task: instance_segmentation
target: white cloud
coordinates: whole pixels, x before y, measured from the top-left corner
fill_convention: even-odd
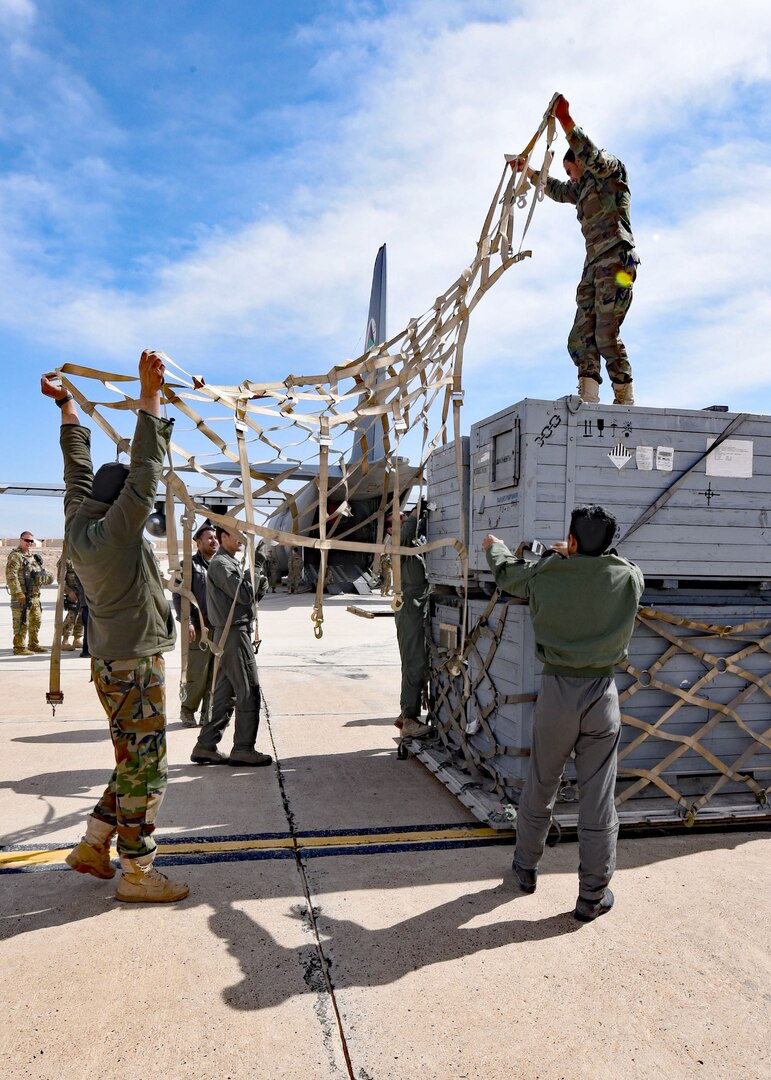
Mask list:
[[[766,287],[763,280],[770,228],[768,145],[743,137],[710,143],[703,156],[678,155],[712,131],[703,118],[730,114],[748,86],[768,91],[771,5],[653,2],[634,9],[592,2],[573,7],[532,2],[513,10],[509,4],[405,4],[381,19],[356,19],[335,28],[323,19],[314,30],[321,54],[314,78],[345,85],[344,99],[331,110],[332,126],[313,105],[314,125],[288,159],[293,169],[284,200],[232,232],[190,229],[191,244],[181,256],[165,251],[163,239],[145,256],[143,280],[132,288],[110,285],[110,268],[89,260],[65,274],[47,274],[44,243],[19,229],[26,201],[45,197],[61,219],[97,225],[111,213],[74,201],[87,181],[52,190],[50,177],[29,177],[26,191],[2,188],[17,223],[7,236],[6,289],[1,318],[19,332],[116,364],[152,340],[196,370],[230,361],[230,377],[280,377],[291,355],[293,370],[321,371],[356,351],[363,328],[372,259],[383,240],[389,245],[391,331],[426,309],[469,261],[506,152],[521,148],[539,121],[553,91],[563,89],[587,132],[630,164],[643,267],[628,325],[630,350],[657,379],[656,389],[638,377],[640,401],[665,399],[662,376],[690,403],[696,395],[682,358],[698,350],[697,369],[719,383],[727,369],[725,351],[732,338],[743,358],[740,378],[770,389],[764,358]],[[465,371],[472,382],[478,371],[508,387],[507,364],[554,395],[573,388],[573,371],[563,345],[573,316],[573,294],[584,252],[571,207],[539,206],[528,241],[534,259],[511,270],[480,305],[472,323]],[[104,121],[104,154],[121,133],[111,131],[92,88],[78,81],[66,106],[83,123]],[[646,167],[645,153],[655,147],[657,169]],[[661,350],[668,340],[677,346],[677,361]],[[96,153],[94,168],[115,169]],[[478,22],[464,21],[469,8],[481,15]],[[654,197],[640,187],[647,176]]]

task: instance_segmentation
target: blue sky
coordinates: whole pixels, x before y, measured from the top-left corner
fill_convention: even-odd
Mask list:
[[[52,482],[61,478],[57,421],[37,390],[39,373],[67,361],[131,373],[144,346],[157,347],[211,382],[260,381],[323,370],[362,351],[372,263],[380,243],[388,243],[390,332],[426,310],[468,264],[506,153],[522,149],[556,90],[568,96],[575,117],[593,139],[626,162],[632,183],[634,228],[642,265],[625,331],[640,405],[678,409],[725,402],[733,409],[771,413],[769,253],[771,249],[771,58],[771,5],[754,0],[687,0],[612,6],[598,2],[323,2],[237,0],[116,3],[74,0],[0,0],[0,270],[0,344],[6,402],[0,482]],[[564,348],[584,251],[573,209],[546,202],[538,207],[527,239],[534,258],[510,269],[474,312],[466,350],[464,426],[523,397],[557,398],[575,389],[575,372]],[[61,536],[61,509],[52,501],[1,497],[2,536],[30,527],[42,536]],[[95,440],[97,458],[113,456],[101,437]]]

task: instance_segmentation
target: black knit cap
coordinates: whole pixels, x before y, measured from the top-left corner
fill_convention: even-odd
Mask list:
[[[119,462],[111,462],[101,466],[94,477],[92,491],[92,498],[97,501],[108,504],[115,502],[125,483],[129,473],[129,467]]]

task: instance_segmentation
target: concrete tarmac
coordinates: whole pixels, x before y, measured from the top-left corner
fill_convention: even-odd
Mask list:
[[[89,679],[89,662],[69,653],[62,658],[64,701],[53,718],[45,699],[48,659],[12,656],[8,596],[0,605],[0,817],[5,846],[0,853],[0,931],[3,1076],[42,1080],[160,1075],[168,1078],[420,1080],[580,1080],[766,1078],[769,1073],[771,839],[766,831],[719,832],[620,838],[613,911],[589,926],[575,922],[577,847],[570,840],[546,851],[535,895],[518,894],[511,873],[511,837],[494,838],[417,760],[397,761],[392,720],[398,713],[399,664],[392,619],[361,619],[344,610],[356,598],[328,598],[322,640],[313,638],[309,595],[288,596],[282,588],[261,604],[259,665],[265,704],[257,747],[276,758],[271,768],[197,767],[188,760],[197,732],[178,723],[179,649],[167,655],[170,784],[159,818],[159,868],[190,885],[190,897],[177,905],[123,905],[113,900],[115,883],[74,874],[64,863],[109,775],[113,755],[105,720]],[[45,589],[43,642],[51,642],[55,589]]]

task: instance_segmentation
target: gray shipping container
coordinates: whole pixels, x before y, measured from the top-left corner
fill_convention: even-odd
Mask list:
[[[722,595],[717,606],[712,597],[681,596],[679,604],[666,595],[647,595],[631,642],[628,666],[617,674],[623,724],[616,798],[621,822],[751,819],[771,815],[765,793],[771,781],[771,605],[741,597]],[[425,748],[419,756],[481,818],[496,827],[506,827],[514,816],[506,808],[517,803],[528,768],[533,709],[541,678],[527,605],[514,599],[468,601],[440,596],[432,600],[431,707],[441,736],[442,749]],[[554,816],[567,826],[576,822],[575,772],[568,761]],[[464,610],[468,631],[461,664],[458,655]]]
[[[583,503],[600,503],[612,512],[619,522],[616,543],[619,553],[639,564],[648,579],[757,581],[771,579],[771,417],[710,411],[680,411],[582,403],[576,397],[551,401],[526,399],[474,425],[471,430],[471,505],[469,547],[469,570],[483,580],[492,580],[480,543],[490,531],[514,549],[522,540],[539,539],[547,543],[566,538],[572,508]],[[708,454],[710,442],[724,440]]]
[[[469,538],[469,509],[470,487],[469,456],[469,436],[463,436],[460,441],[460,483],[455,441],[434,451],[429,458],[426,467],[427,503],[428,507],[427,524],[427,543],[447,538],[458,539],[467,547]],[[449,545],[427,550],[425,554],[427,577],[432,584],[439,583],[462,587],[465,581],[463,564],[455,547]]]

